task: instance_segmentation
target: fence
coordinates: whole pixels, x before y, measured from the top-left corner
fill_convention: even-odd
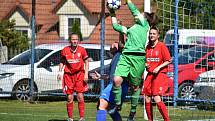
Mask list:
[[[179,1],[167,0],[151,0],[151,4],[152,12],[156,12],[160,19],[158,26],[160,30],[160,39],[169,45],[170,51],[174,58],[174,65],[170,65],[168,74],[170,91],[167,97],[163,97],[170,106],[172,101],[185,106],[193,105],[197,107],[197,103],[208,103],[213,104],[214,100],[212,97],[213,93],[206,96],[202,96],[207,92],[207,86],[214,92],[213,84],[214,78],[215,59],[214,50],[215,36],[214,27],[215,14],[214,10],[215,6],[215,1],[195,1],[183,0]],[[36,0],[35,7],[35,35],[35,42],[36,46],[41,46],[39,50],[35,49],[35,57],[34,59],[36,68],[34,68],[34,90],[36,95],[54,95],[56,96],[63,95],[61,88],[61,82],[57,81],[56,77],[58,69],[60,50],[68,44],[69,33],[74,32],[79,33],[82,39],[82,43],[86,43],[94,48],[83,45],[88,49],[88,54],[92,56],[94,62],[90,62],[91,69],[88,71],[92,72],[96,70],[102,72],[103,68],[105,74],[108,70],[108,66],[111,57],[108,46],[114,42],[119,40],[119,34],[112,29],[111,20],[107,9],[102,10],[102,0]],[[23,100],[29,100],[29,82],[32,78],[32,69],[30,65],[31,55],[31,50],[22,55],[23,60],[10,61],[20,63],[20,70],[15,70],[4,65],[1,69],[2,72],[14,71],[0,77],[0,92],[2,96],[10,95]],[[0,21],[16,19],[14,27],[17,30],[31,38],[32,34],[31,21],[32,5],[32,1],[22,0],[18,2],[2,0],[0,7]],[[120,9],[116,12],[117,17],[123,25],[130,27],[134,22],[131,14],[126,6],[122,5]],[[106,81],[100,85],[100,81],[93,80],[89,80],[89,85],[90,91],[85,95],[89,97],[98,97],[101,90],[107,83]],[[141,0],[132,0],[137,7],[142,11],[144,2]],[[15,92],[23,90],[23,96]],[[8,51],[8,58],[11,58],[11,51]],[[98,50],[104,45],[104,51]],[[23,50],[16,48],[19,52],[18,53],[22,52]],[[16,90],[20,87],[24,87],[22,90]],[[99,68],[100,63],[105,65]],[[16,44],[20,44],[18,41]]]
[[[18,48],[19,49],[15,48],[7,48],[6,46],[2,46],[0,49],[1,56],[0,57],[0,63],[4,63],[8,61],[8,60],[21,53],[26,50],[22,49]]]
[[[6,46],[2,46],[1,48],[0,46],[0,63],[6,62],[8,60],[7,51],[7,47]]]

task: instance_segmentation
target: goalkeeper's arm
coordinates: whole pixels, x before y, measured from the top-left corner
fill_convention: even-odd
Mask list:
[[[139,16],[137,15],[141,14],[137,8],[132,2],[131,0],[126,0],[126,3],[133,16]]]
[[[121,33],[126,34],[127,32],[127,28],[126,27],[119,24],[118,25],[117,18],[115,17],[111,17],[112,21],[112,25],[114,30]]]
[[[119,24],[118,23],[115,12],[113,9],[109,9],[112,22],[113,29],[118,32],[126,34],[127,32],[127,28],[126,27]]]
[[[133,16],[136,17],[134,18],[138,20],[136,22],[144,26],[145,26],[147,22],[146,18],[142,15],[135,5],[133,4],[131,0],[126,0],[126,3]]]

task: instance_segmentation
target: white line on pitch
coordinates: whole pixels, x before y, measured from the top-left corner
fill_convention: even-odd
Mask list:
[[[189,121],[215,121],[215,119],[204,119],[202,120],[186,120]]]

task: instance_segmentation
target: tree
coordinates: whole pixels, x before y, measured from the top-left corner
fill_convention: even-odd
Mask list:
[[[178,28],[181,29],[214,29],[215,27],[215,11],[214,13],[215,4],[214,0],[179,0],[178,9],[178,20],[179,18],[178,24]],[[158,25],[161,31],[161,38],[165,36],[166,31],[170,30],[168,29],[173,29],[174,25],[175,8],[174,4],[175,4],[173,0],[152,0],[151,3],[152,7],[157,10],[156,11],[156,12],[160,18],[160,22],[161,21]]]
[[[20,32],[16,31],[14,27],[15,23],[15,20],[9,21],[10,20],[5,20],[0,22],[0,38],[2,42],[3,45],[9,47],[7,48],[12,48],[27,49],[28,47],[28,40],[27,36],[22,35]]]
[[[75,33],[79,35],[80,39],[80,41],[83,41],[82,33],[81,32],[80,25],[79,21],[74,21],[74,22],[71,29],[73,33]]]

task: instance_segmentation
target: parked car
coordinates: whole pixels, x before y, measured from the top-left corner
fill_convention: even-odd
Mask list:
[[[197,29],[179,29],[178,32],[178,44],[179,46],[188,45],[196,45],[200,44],[209,45],[214,45],[215,43],[214,38],[215,40],[215,30],[211,30]],[[166,44],[172,44],[174,43],[173,39],[174,41],[174,30],[172,29],[167,31],[163,42]],[[182,47],[181,49],[183,49]]]
[[[57,78],[56,78],[59,67],[58,66],[60,62],[60,52],[64,47],[68,45],[68,43],[59,43],[55,44],[46,44],[40,45],[35,48],[35,55],[34,76],[34,91],[37,93],[42,94],[46,94],[52,92],[62,92],[62,86],[61,81],[57,81]],[[14,98],[21,100],[28,100],[30,99],[29,94],[30,87],[29,86],[29,81],[31,78],[31,67],[30,63],[31,55],[30,49],[14,57],[7,62],[2,64],[0,64],[0,96],[11,96]],[[91,60],[89,63],[89,71],[94,69],[100,67],[100,45],[96,44],[79,44],[85,48]],[[106,45],[105,44],[104,60],[105,58],[104,64],[106,65],[110,63],[111,61],[112,56],[110,52],[110,46]]]
[[[199,75],[194,85],[194,90],[196,94],[196,98],[198,99],[207,100],[215,100],[215,70],[211,70],[206,72],[205,72]]]
[[[196,96],[193,87],[194,82],[195,84],[196,79],[199,75],[200,74],[206,71],[211,70],[215,68],[215,46],[205,46],[201,45],[203,46],[195,46],[188,49],[186,49],[180,52],[178,56],[178,97],[181,98],[189,99],[197,97]],[[167,73],[169,80],[169,85],[170,89],[168,95],[173,95],[173,89],[174,91],[173,84],[173,78],[174,72],[173,74],[174,69],[173,65],[170,65],[169,68],[169,72]]]

